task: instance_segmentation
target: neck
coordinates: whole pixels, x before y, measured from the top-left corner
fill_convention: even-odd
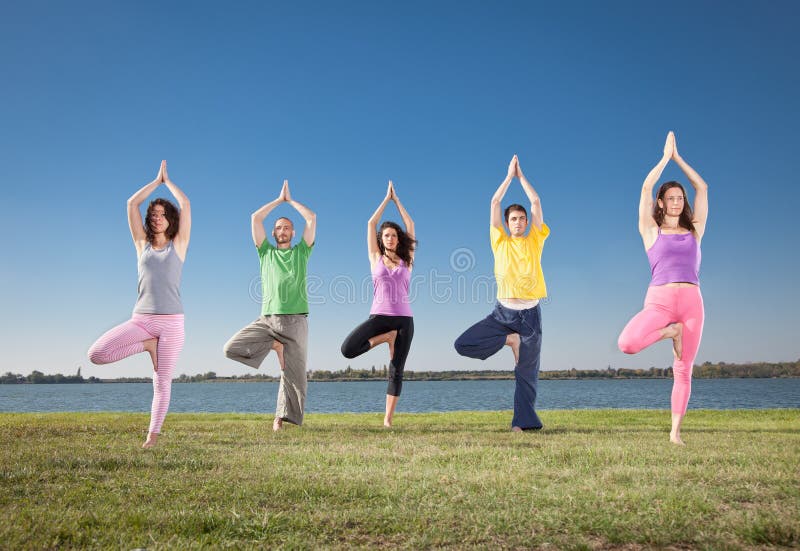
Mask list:
[[[677,216],[665,215],[661,225],[662,228],[671,229],[677,229],[679,226],[680,218]]]
[[[155,248],[161,248],[165,247],[168,241],[164,233],[159,233],[154,235],[151,245]]]
[[[287,242],[283,243],[276,243],[276,248],[279,249],[287,249],[291,248],[291,244],[290,242]]]

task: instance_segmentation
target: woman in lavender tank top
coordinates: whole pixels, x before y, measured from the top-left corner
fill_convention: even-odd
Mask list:
[[[673,386],[671,398],[672,424],[669,441],[683,446],[680,432],[690,396],[692,371],[702,334],[704,319],[703,302],[699,287],[700,243],[704,234],[708,212],[707,183],[678,154],[674,133],[669,132],[665,143],[663,157],[647,176],[642,187],[639,211],[639,229],[651,266],[652,278],[645,299],[644,308],[630,320],[620,335],[618,343],[621,352],[633,354],[662,339],[671,339],[673,343]],[[689,207],[684,188],[680,183],[673,181],[661,184],[654,203],[652,191],[665,166],[670,160],[674,161],[686,175],[695,191],[694,208]]]
[[[342,354],[348,358],[355,358],[380,344],[388,343],[390,358],[384,422],[384,427],[391,428],[394,413],[402,387],[404,367],[414,332],[413,319],[409,301],[409,285],[416,244],[413,220],[401,203],[390,180],[387,194],[368,222],[367,240],[374,290],[373,302],[369,318],[353,330],[347,337],[341,347]],[[389,201],[394,201],[405,225],[405,231],[396,223],[387,221],[376,231],[377,225]]]
[[[180,283],[183,264],[189,244],[191,227],[191,212],[188,197],[169,179],[166,161],[162,161],[157,177],[130,197],[127,204],[129,228],[136,248],[139,274],[138,297],[131,319],[107,331],[90,348],[88,354],[93,364],[105,364],[115,362],[137,353],[148,352],[153,364],[153,395],[150,424],[144,448],[153,447],[156,443],[169,406],[173,371],[184,343],[184,317],[180,294]],[[144,222],[139,207],[163,182],[180,204],[180,210],[168,200],[159,198],[150,201]]]

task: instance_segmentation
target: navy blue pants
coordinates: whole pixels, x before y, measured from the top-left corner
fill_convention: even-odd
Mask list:
[[[520,337],[519,359],[515,369],[515,381],[514,410],[511,426],[526,429],[540,429],[543,425],[535,410],[535,402],[537,395],[538,376],[540,367],[540,358],[542,331],[540,305],[524,310],[515,310],[507,308],[498,303],[491,314],[468,329],[455,341],[455,348],[460,355],[484,360],[502,349],[509,334],[518,333]]]

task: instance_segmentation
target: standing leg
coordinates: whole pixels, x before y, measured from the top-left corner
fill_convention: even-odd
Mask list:
[[[393,354],[390,359],[389,372],[389,380],[387,390],[384,426],[390,428],[392,424],[393,415],[402,389],[403,377],[405,363],[410,349],[411,341],[413,340],[414,330],[413,318],[409,317],[401,317],[399,316],[394,319],[398,322],[398,326]]]
[[[151,408],[151,417],[147,440],[142,446],[146,448],[154,446],[156,442],[169,407],[171,396],[171,385],[175,367],[184,343],[184,315],[148,315],[147,325],[150,330],[158,335],[158,347],[157,352],[159,369],[154,373],[153,382],[153,398]]]
[[[704,308],[701,294],[699,288],[695,287],[677,288],[679,313],[683,327],[683,333],[682,340],[683,348],[681,357],[674,360],[673,367],[673,386],[671,398],[672,424],[670,435],[670,441],[676,444],[683,445],[680,433],[682,422],[686,412],[691,391],[691,381],[694,361],[701,341],[704,319]]]
[[[270,316],[269,321],[277,339],[283,343],[285,367],[281,373],[275,419],[273,430],[279,430],[284,420],[297,425],[303,425],[304,408],[307,391],[307,373],[306,369],[308,332],[307,315],[292,315]]]
[[[519,360],[515,368],[515,381],[514,412],[512,420],[512,430],[541,429],[543,425],[535,410],[535,403],[537,395],[542,332],[541,315],[541,308],[537,305],[536,307],[518,312],[519,321],[517,330],[520,336],[519,355]]]

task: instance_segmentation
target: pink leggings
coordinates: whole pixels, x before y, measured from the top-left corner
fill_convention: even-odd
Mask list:
[[[673,386],[671,398],[671,409],[673,413],[684,415],[687,409],[691,388],[692,369],[701,339],[704,320],[704,311],[703,302],[699,287],[695,286],[687,287],[650,286],[647,292],[643,309],[630,320],[619,337],[618,344],[621,351],[627,354],[634,354],[656,342],[661,338],[661,330],[670,324],[678,322],[683,323],[682,342],[682,358],[673,360]]]
[[[157,355],[158,371],[154,374],[153,381],[154,392],[151,409],[151,417],[149,432],[159,434],[169,406],[173,371],[184,343],[184,314],[163,315],[134,313],[131,319],[111,329],[101,336],[90,348],[88,354],[91,362],[95,364],[105,364],[115,362],[127,357],[144,351],[144,341],[154,338],[158,338]]]

